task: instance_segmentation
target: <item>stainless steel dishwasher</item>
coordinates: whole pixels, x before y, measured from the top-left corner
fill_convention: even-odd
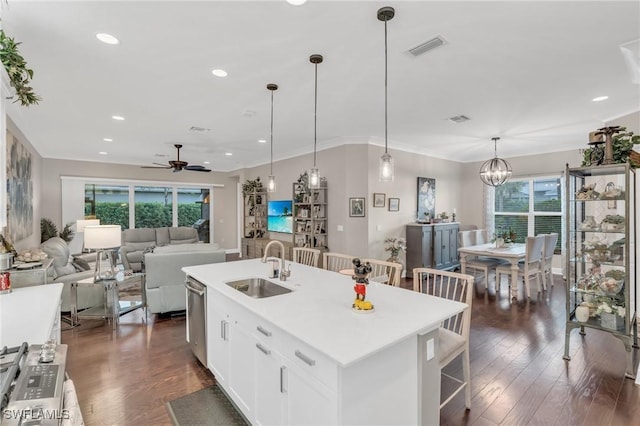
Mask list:
[[[191,277],[187,277],[185,284],[188,293],[187,308],[187,322],[188,338],[191,349],[203,366],[207,367],[206,332],[206,286]]]

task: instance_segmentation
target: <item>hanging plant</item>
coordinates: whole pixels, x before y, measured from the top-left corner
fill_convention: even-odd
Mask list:
[[[0,59],[9,77],[10,84],[14,89],[16,98],[13,102],[19,102],[24,106],[37,105],[41,99],[34,92],[33,88],[29,85],[33,75],[33,70],[27,67],[27,63],[23,56],[19,53],[18,46],[21,42],[15,42],[14,38],[9,37],[5,34],[4,30],[0,29]]]

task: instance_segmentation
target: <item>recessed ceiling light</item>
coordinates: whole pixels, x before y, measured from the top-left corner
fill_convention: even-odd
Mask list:
[[[106,44],[115,45],[119,44],[119,40],[115,37],[109,34],[105,33],[98,33],[97,35],[96,33],[96,38],[100,41]]]
[[[100,151],[99,154],[102,155],[107,155],[108,153],[104,151]]]
[[[230,156],[234,155],[230,152],[225,153],[226,156]]]
[[[116,120],[121,121],[125,120],[125,118],[121,116],[114,115],[113,114],[112,119]]]
[[[603,101],[608,99],[608,96],[598,96],[600,97],[596,97],[591,100],[594,102],[598,102]]]
[[[111,142],[114,140],[110,138],[104,138],[103,141],[107,142]]]
[[[227,72],[225,70],[219,69],[215,69],[211,71],[214,76],[221,77],[225,77],[227,76]]]
[[[288,3],[295,6],[298,6],[303,4],[306,3],[306,0],[286,0],[287,2]]]
[[[209,163],[210,165],[210,161],[204,161],[203,163],[208,165]]]
[[[259,139],[258,142],[261,143],[265,143],[268,142],[264,139]]]

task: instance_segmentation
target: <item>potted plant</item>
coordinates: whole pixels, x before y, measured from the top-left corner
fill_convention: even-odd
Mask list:
[[[635,135],[630,131],[626,131],[626,127],[621,127],[620,132],[612,136],[613,160],[615,164],[628,163],[634,168],[640,167],[640,153],[633,151],[633,146],[640,143],[640,135]],[[598,157],[601,161],[604,156],[604,142],[603,144],[591,146],[583,151],[583,156],[582,167],[596,165],[600,164],[593,164],[593,159]]]

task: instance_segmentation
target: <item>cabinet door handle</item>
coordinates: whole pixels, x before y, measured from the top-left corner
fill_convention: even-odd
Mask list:
[[[286,380],[286,366],[281,366],[280,369],[280,392],[282,393],[286,393],[287,391],[285,384]]]
[[[271,332],[267,330],[260,326],[257,326],[257,330],[264,335],[268,337],[269,337],[273,334]]]
[[[270,355],[271,351],[263,346],[259,343],[256,343],[256,347],[262,352],[266,355]]]
[[[316,361],[301,352],[302,351],[296,350],[295,353],[296,357],[300,358],[303,361],[310,366],[314,366],[316,363]]]
[[[220,322],[220,336],[223,341],[225,340],[225,325],[224,327],[225,322],[226,321],[222,320]]]

